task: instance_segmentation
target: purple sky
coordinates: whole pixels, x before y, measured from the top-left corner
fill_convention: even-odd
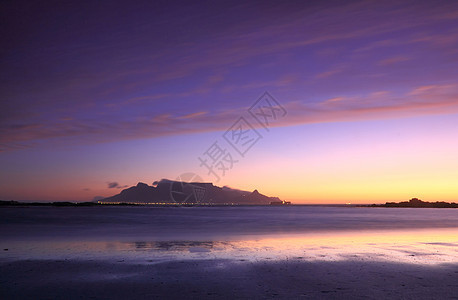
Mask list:
[[[167,1],[115,1],[79,3],[3,1],[0,10],[1,18],[0,187],[0,199],[89,200],[96,196],[109,196],[121,190],[108,184],[115,182],[122,186],[168,178],[173,179],[185,172],[196,172],[206,181],[216,181],[199,164],[198,158],[241,116],[249,117],[246,110],[267,90],[287,110],[287,116],[278,120],[269,131],[256,127],[264,137],[217,184],[252,190],[256,188],[269,195],[307,203],[403,200],[407,197],[419,196],[429,200],[458,200],[457,173],[448,168],[457,167],[458,133],[458,3],[454,1],[259,1],[205,1],[184,3]]]

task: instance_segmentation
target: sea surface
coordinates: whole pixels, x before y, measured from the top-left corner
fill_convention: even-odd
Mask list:
[[[458,263],[458,209],[395,208],[336,207],[330,206],[291,206],[171,207],[119,207],[113,206],[89,207],[0,207],[0,260],[7,261],[30,259],[103,259],[151,263],[187,259],[227,259],[254,260],[299,258],[306,260],[338,261],[343,260],[381,260],[427,264]]]

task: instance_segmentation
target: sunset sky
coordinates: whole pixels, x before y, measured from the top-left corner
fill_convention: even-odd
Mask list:
[[[298,203],[379,203],[387,201],[403,201],[415,197],[428,201],[458,201],[458,1],[248,1],[139,1],[61,2],[3,1],[0,5],[1,70],[0,133],[0,200],[87,201],[116,194],[140,181],[150,184],[162,178],[175,179],[183,173],[191,172],[216,185],[252,190]],[[215,142],[236,161],[218,181],[199,161]],[[230,129],[240,117],[250,125],[252,136],[258,137],[242,157],[225,139],[233,133]],[[276,117],[265,128],[247,111],[266,91],[278,101]]]

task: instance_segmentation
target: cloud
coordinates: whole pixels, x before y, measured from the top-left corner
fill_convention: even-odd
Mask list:
[[[392,39],[386,39],[384,40],[380,40],[373,42],[370,43],[365,46],[355,49],[354,52],[364,52],[369,51],[376,50],[380,48],[393,46],[401,44],[400,43],[400,42],[396,40]]]
[[[96,143],[113,141],[207,132],[225,130],[248,108],[224,110],[205,113],[198,111],[184,116],[170,114],[157,116],[140,120],[130,120],[111,122],[99,122],[95,121],[87,123],[55,124],[51,123],[38,126],[11,126],[0,135],[0,143],[3,151],[17,149],[21,147],[34,147],[42,143],[48,145],[52,142],[69,144],[70,140],[75,143]],[[404,93],[395,93],[391,91],[378,90],[359,95],[340,95],[317,102],[311,102],[304,100],[289,101],[278,99],[288,112],[288,117],[273,123],[273,126],[286,126],[313,123],[366,120],[404,117],[420,115],[458,113],[458,83],[453,84],[433,84],[414,87]],[[123,188],[116,182],[108,182],[108,188]]]
[[[323,102],[324,103],[333,103],[342,101],[348,99],[344,97],[334,97],[329,99],[328,99]]]
[[[119,184],[116,182],[108,182],[110,183],[106,183],[108,184],[108,188],[119,188]]]
[[[371,93],[370,92],[370,96],[375,98],[380,97],[386,97],[390,95],[390,92],[388,91],[376,91]]]
[[[124,104],[130,104],[140,102],[152,102],[165,98],[172,96],[174,94],[156,94],[158,95],[154,95],[142,96],[130,98],[123,103]]]
[[[126,185],[121,185],[117,182],[108,182],[107,184],[109,189],[115,188],[119,189],[129,187]]]
[[[339,96],[316,103],[309,104],[299,101],[287,103],[284,105],[288,112],[288,118],[279,126],[287,126],[311,123],[322,123],[331,122],[400,118],[425,115],[446,114],[451,114],[458,113],[458,84],[452,85],[431,85],[415,87],[405,93],[395,93],[387,91],[377,91],[362,95],[350,97]]]
[[[181,119],[195,119],[197,117],[205,115],[208,112],[203,111],[192,113],[179,117]]]
[[[457,43],[458,41],[458,31],[456,30],[454,31],[438,34],[434,34],[428,33],[418,34],[409,39],[407,42],[412,43],[428,43],[436,46],[443,47],[450,47]]]
[[[425,95],[436,95],[441,94],[448,91],[448,92],[453,91],[453,85],[426,85],[424,86],[420,86],[415,88],[408,93],[408,95],[418,96]]]
[[[339,68],[340,69],[335,69],[323,72],[316,75],[315,77],[319,79],[326,78],[342,72],[344,70]]]
[[[388,58],[382,60],[378,62],[378,65],[383,66],[387,66],[395,64],[406,61],[410,60],[410,58],[403,56],[396,56]]]

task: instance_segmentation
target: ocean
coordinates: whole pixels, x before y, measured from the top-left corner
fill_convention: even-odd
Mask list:
[[[327,259],[339,259],[357,251],[361,253],[378,252],[392,260],[410,261],[415,256],[402,256],[406,251],[423,252],[440,251],[441,255],[433,259],[430,255],[428,262],[458,261],[458,209],[378,208],[292,205],[288,206],[162,207],[118,207],[114,206],[92,207],[6,207],[0,209],[0,248],[9,250],[0,252],[2,260],[41,258],[109,258],[114,257],[140,261],[186,259],[243,257],[247,259],[256,259],[267,254],[273,258],[298,256],[316,259],[327,249]],[[399,252],[389,250],[401,245],[404,249]]]

